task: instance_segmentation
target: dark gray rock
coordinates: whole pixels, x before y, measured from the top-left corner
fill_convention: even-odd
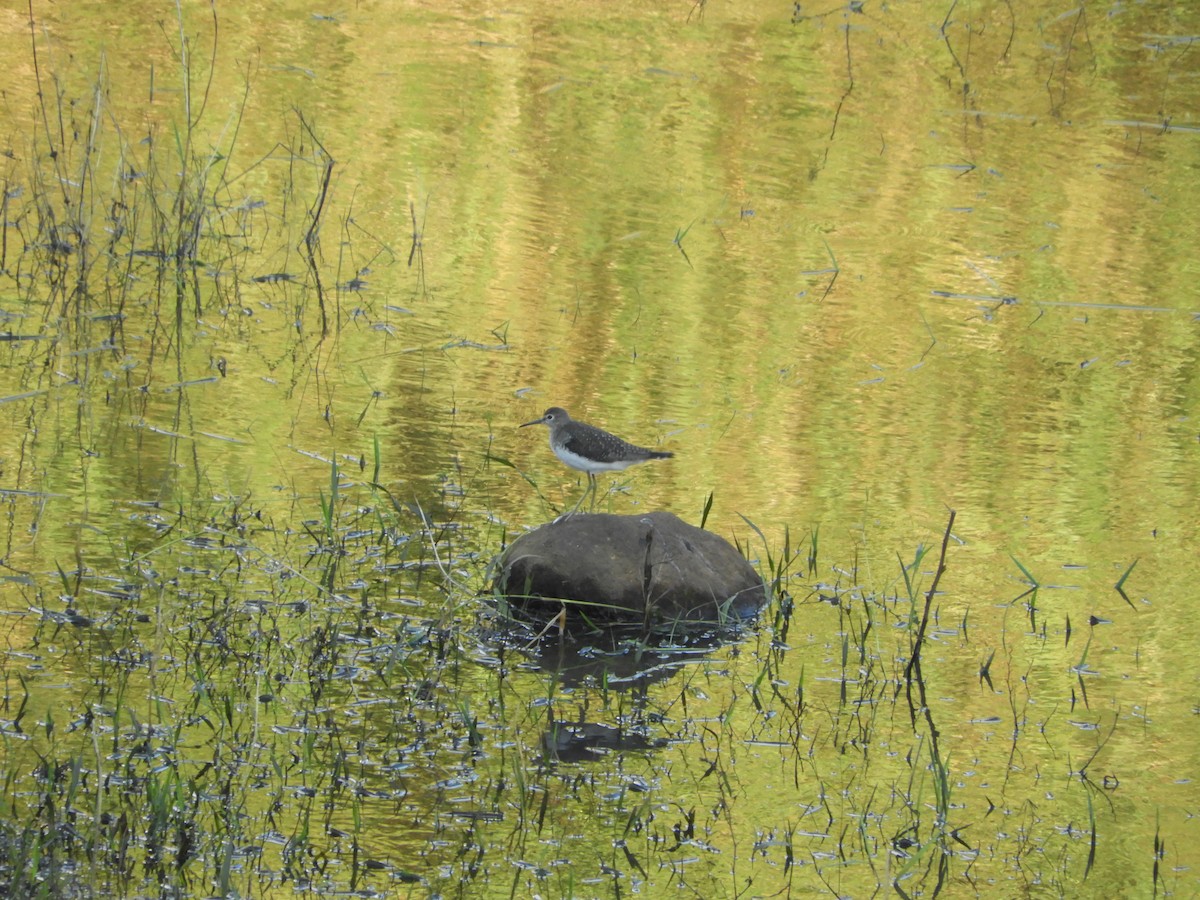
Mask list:
[[[751,616],[766,602],[766,590],[758,573],[723,537],[687,524],[671,513],[657,512],[644,515],[576,514],[556,520],[516,539],[502,556],[493,587],[517,607],[531,612],[559,610],[561,600],[588,620],[604,622],[635,622],[653,626],[673,622],[726,624]]]

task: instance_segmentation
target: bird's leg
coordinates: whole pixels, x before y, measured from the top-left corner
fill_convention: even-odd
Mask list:
[[[568,516],[573,515],[579,510],[590,489],[590,480],[593,476],[588,472],[589,483],[589,487],[585,489],[584,493],[581,496],[576,504],[572,509]]]
[[[590,509],[594,514],[597,498],[597,481],[594,473],[588,473],[589,481],[589,488],[591,492],[592,498]]]

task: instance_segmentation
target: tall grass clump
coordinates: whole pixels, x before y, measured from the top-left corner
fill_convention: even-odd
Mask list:
[[[26,145],[4,172],[3,240],[0,244],[0,287],[19,302],[22,333],[9,349],[33,359],[19,368],[22,391],[45,390],[65,377],[86,388],[99,368],[136,356],[136,364],[123,368],[128,387],[153,379],[160,363],[169,362],[173,379],[186,379],[192,327],[205,316],[223,316],[244,308],[244,286],[256,283],[290,288],[289,308],[318,336],[329,331],[320,236],[328,213],[334,163],[302,112],[297,111],[285,137],[270,156],[242,150],[240,142],[252,96],[253,70],[245,69],[241,94],[218,110],[212,93],[220,27],[213,5],[207,54],[200,52],[179,11],[175,29],[162,30],[176,67],[173,79],[151,69],[144,87],[148,100],[133,125],[113,95],[137,89],[113,84],[103,56],[84,99],[73,96],[43,46],[35,19],[30,25],[30,52],[37,92]],[[262,249],[276,242],[297,250],[308,274],[259,271]],[[266,183],[270,194],[255,193]]]

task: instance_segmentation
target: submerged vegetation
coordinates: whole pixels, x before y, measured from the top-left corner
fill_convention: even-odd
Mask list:
[[[939,624],[953,567],[949,523],[935,568],[927,572],[925,546],[898,570],[899,591],[866,591],[853,570],[839,571],[839,583],[819,583],[816,537],[763,563],[776,595],[759,626],[726,648],[703,641],[651,645],[601,632],[559,636],[491,621],[492,605],[470,594],[486,567],[453,529],[396,509],[371,485],[346,483],[331,464],[333,491],[299,530],[284,528],[248,500],[145,507],[132,515],[145,538],[114,571],[61,571],[57,589],[33,573],[24,588],[30,607],[10,621],[5,662],[4,783],[0,800],[0,880],[7,896],[266,895],[275,890],[389,896],[405,890],[487,896],[529,892],[623,896],[634,884],[687,885],[703,895],[873,885],[906,896],[935,895],[947,888],[1039,882],[1055,893],[1076,895],[1103,852],[1100,822],[1111,819],[1118,777],[1094,765],[1118,726],[1082,729],[1054,705],[1041,713],[1039,691],[1008,647],[1002,690],[991,689],[996,646],[975,678],[952,689],[992,693],[1008,714],[964,724],[941,697],[956,677],[941,647],[970,640],[968,623]],[[1069,818],[1050,818],[1021,799],[1038,787],[1076,799]],[[1057,772],[1027,764],[1047,745],[1067,750]],[[752,810],[762,778],[789,803]],[[1036,616],[1028,596],[1014,606]]]
[[[136,134],[115,116],[103,71],[85,103],[71,96],[31,46],[40,91],[36,133],[5,170],[0,286],[4,293],[5,407],[14,436],[5,462],[4,653],[0,658],[0,893],[7,897],[242,896],[623,896],[680,889],[699,897],[829,895],[1078,895],[1186,892],[1175,839],[1155,828],[1152,847],[1130,825],[1122,785],[1135,763],[1113,750],[1115,734],[1145,726],[1145,713],[1089,697],[1101,628],[1140,609],[1126,592],[1138,561],[1112,560],[1119,579],[1086,624],[1046,605],[1047,586],[1014,554],[1011,583],[963,586],[956,578],[956,513],[906,559],[830,561],[816,530],[797,546],[754,525],[739,549],[756,560],[773,594],[758,623],[734,638],[650,642],[623,632],[556,632],[506,621],[485,589],[489,564],[511,528],[487,514],[483,479],[449,460],[432,481],[389,488],[382,445],[303,452],[321,467],[320,487],[306,491],[284,463],[274,495],[245,490],[243,473],[280,442],[213,432],[194,391],[226,380],[241,365],[263,384],[281,381],[334,420],[326,382],[339,333],[365,320],[386,331],[385,311],[358,297],[380,260],[409,268],[414,294],[425,292],[424,215],[411,201],[412,248],[396,255],[355,223],[317,126],[300,110],[285,116],[271,153],[244,159],[241,113],[213,128],[213,106],[180,21],[175,102]],[[257,387],[242,385],[215,404],[261,404]],[[201,437],[238,456],[238,466],[197,449]]]

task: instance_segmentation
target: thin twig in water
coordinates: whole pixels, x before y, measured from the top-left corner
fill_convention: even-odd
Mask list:
[[[678,229],[673,241],[683,256],[689,267],[693,267],[689,257],[683,246],[682,242],[694,223],[694,221],[683,229]]]
[[[921,355],[919,363],[923,363],[926,357],[937,343],[937,339],[923,312],[922,311],[921,316],[922,321],[926,328],[931,340],[930,344]]]
[[[408,267],[413,268],[414,257],[417,262],[418,285],[421,291],[425,292],[426,284],[425,269],[423,251],[423,233],[429,205],[429,197],[427,196],[425,202],[420,228],[415,213],[415,206],[410,199],[410,215],[412,223],[412,242],[408,259]]]
[[[956,512],[951,508],[948,523],[944,534],[938,566],[930,587],[926,594],[924,610],[914,642],[912,653],[905,669],[905,680],[910,682],[914,668],[919,665],[919,658],[931,611],[933,599],[935,595],[939,581],[946,568],[945,562],[947,549]]]
[[[319,248],[319,231],[321,218],[328,195],[335,161],[316,136],[303,114],[297,111],[301,125],[314,144],[324,161],[323,174],[316,198],[309,212],[310,222],[304,238],[305,255],[314,279],[321,318],[321,335],[328,335],[328,320],[323,287],[320,276],[320,270],[316,258],[316,254]]]
[[[819,302],[823,302],[831,292],[840,273],[840,269],[835,255],[827,241],[823,241],[830,257],[833,268],[833,274],[823,293]]]
[[[1140,559],[1135,558],[1115,585],[1114,588],[1130,607],[1136,609],[1132,601],[1124,590],[1124,584],[1127,579]]]

